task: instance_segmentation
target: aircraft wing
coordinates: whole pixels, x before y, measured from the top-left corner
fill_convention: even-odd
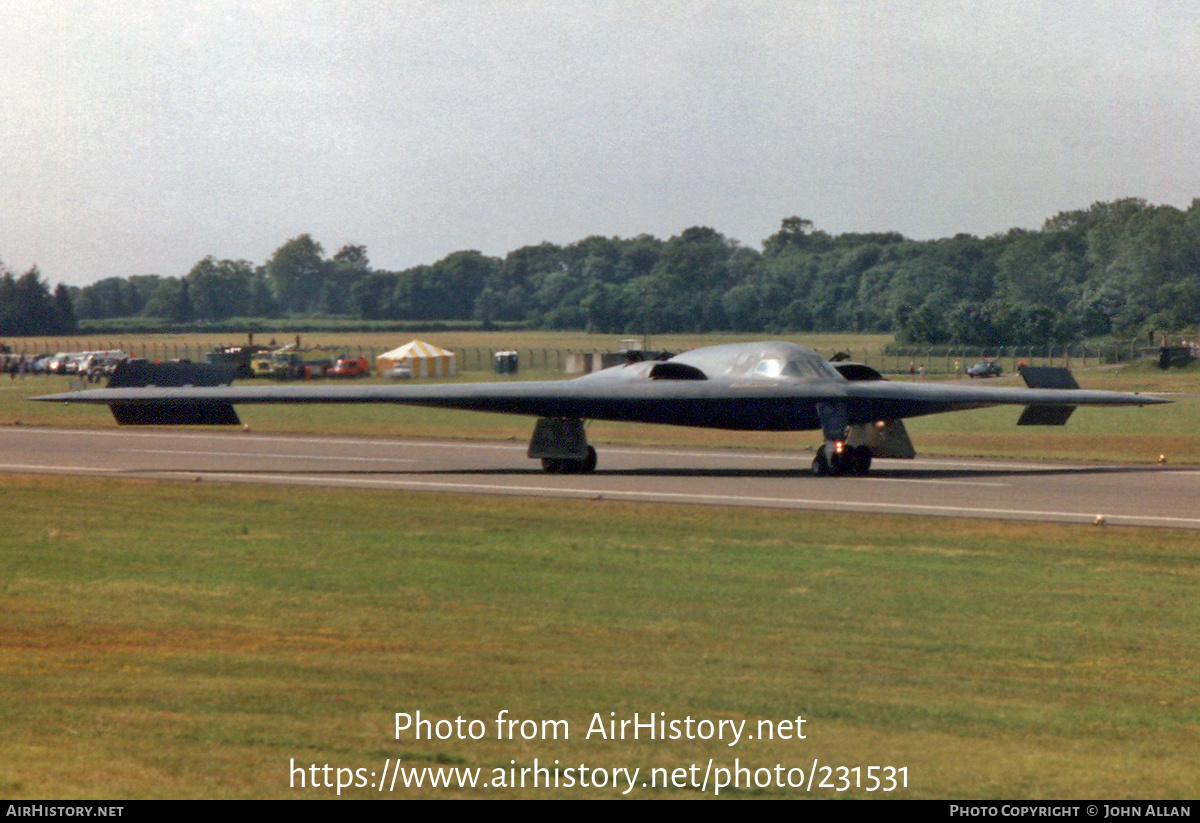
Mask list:
[[[587,472],[596,469],[596,451],[585,441],[584,420],[624,421],[752,431],[823,431],[824,441],[812,463],[814,474],[866,474],[873,457],[912,457],[915,453],[902,424],[903,418],[999,405],[1025,406],[1019,425],[1062,425],[1078,405],[1128,406],[1164,403],[1165,399],[1140,394],[1081,390],[1065,368],[1022,370],[1029,387],[992,388],[950,383],[889,382],[865,366],[850,364],[839,370],[810,349],[795,344],[771,341],[706,347],[662,361],[642,361],[563,381],[347,386],[291,385],[253,386],[212,385],[226,380],[203,369],[164,364],[142,365],[115,373],[109,388],[33,398],[40,401],[107,404],[119,424],[238,424],[235,405],[300,403],[399,404],[519,414],[538,417],[528,454],[550,472]]]
[[[746,379],[653,379],[648,376],[650,364],[631,364],[571,380],[403,385],[336,386],[303,385],[109,388],[36,397],[40,401],[110,405],[120,424],[238,423],[233,406],[243,404],[399,404],[519,414],[537,417],[624,421],[760,431],[792,431],[821,429],[817,405],[833,403],[844,404],[849,425],[1000,405],[1055,409],[1087,405],[1122,406],[1147,405],[1170,401],[1142,394],[1074,389],[1002,388],[876,380],[858,382],[829,380],[773,381]]]
[[[33,398],[40,401],[110,405],[119,423],[163,424],[182,423],[238,423],[233,405],[314,403],[329,404],[396,404],[506,413],[539,417],[625,421],[753,430],[794,430],[800,422],[790,408],[797,398],[795,392],[780,392],[778,386],[749,385],[733,386],[723,381],[622,379],[600,372],[586,377],[559,381],[349,386],[253,386],[112,388],[66,393]],[[830,392],[823,390],[812,395],[824,397]]]
[[[967,410],[1002,405],[1017,405],[1032,409],[1064,409],[1079,406],[1138,406],[1168,403],[1167,399],[1137,393],[1076,389],[1004,387],[984,387],[969,385],[880,381],[853,383],[847,402],[851,423],[863,423],[875,420],[890,420],[946,412]],[[1040,416],[1030,412],[1025,424],[1041,422]]]

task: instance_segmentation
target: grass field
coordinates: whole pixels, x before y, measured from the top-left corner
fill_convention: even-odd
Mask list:
[[[907,787],[885,796],[982,798],[1190,798],[1200,792],[1200,713],[1195,630],[1200,614],[1196,536],[1190,533],[635,505],[303,489],[8,476],[0,479],[7,518],[0,564],[1,795],[6,798],[333,797],[336,788],[292,788],[292,763],[381,772],[388,757],[413,768],[516,769],[550,765],[640,769],[631,797],[712,797],[713,789],[641,787],[654,769],[721,767],[862,767],[907,767]],[[585,740],[594,714],[720,721],[805,719],[805,740]],[[396,740],[394,713],[420,711],[426,719],[482,719],[487,731],[481,740]],[[395,789],[394,796],[620,797],[623,788],[526,789]],[[494,719],[502,709],[513,719],[568,720],[570,740],[496,740]],[[884,796],[881,792],[744,787],[726,796]],[[360,786],[342,796],[380,796]]]
[[[301,335],[304,346],[340,346],[374,348],[383,352],[418,337],[448,348],[520,349],[545,348],[579,351],[618,351],[627,338],[647,343],[649,348],[680,351],[698,346],[751,341],[764,339],[763,334],[677,334],[655,335],[643,339],[637,335],[603,335],[572,331],[531,331],[509,332],[449,331],[424,333],[357,332],[322,332]],[[98,335],[61,338],[5,338],[0,341],[9,345],[17,352],[46,352],[122,348],[142,356],[153,346],[188,347],[207,351],[218,345],[241,345],[247,342],[247,336],[223,333],[199,334],[119,335]],[[792,340],[822,351],[880,349],[892,340],[892,336],[884,334],[851,334],[813,333],[770,336],[770,339]],[[292,337],[285,334],[258,334],[254,342],[265,343],[274,337],[280,342],[292,342]]]
[[[1193,797],[1200,788],[1200,690],[1196,689],[1197,539],[1189,533],[496,498],[0,476],[7,532],[0,542],[1,716],[0,796],[7,798],[333,797],[336,788],[294,788],[292,765],[340,768],[357,783],[399,759],[408,767],[504,770],[544,766],[640,769],[631,797],[713,797],[713,788],[640,786],[659,775],[701,779],[706,767],[766,769],[858,768],[859,788],[796,790],[771,785],[723,791],[723,797]],[[1021,456],[1200,463],[1200,405],[1189,401],[1152,409],[1080,409],[1064,429],[1017,428],[1015,408],[913,419],[908,426],[921,453]],[[529,418],[395,407],[244,407],[243,418],[252,430],[527,440]],[[585,740],[592,719],[632,719],[634,712],[717,722],[805,720],[806,740]],[[0,425],[112,426],[105,409],[28,403],[26,397],[65,390],[66,378],[0,379]],[[804,449],[814,435],[749,434],[598,423],[588,429],[592,442]],[[1078,370],[1087,387],[1198,393],[1198,373],[1136,365]],[[480,740],[396,740],[394,713],[419,711],[429,720],[485,720]],[[395,796],[622,796],[609,787],[396,789]],[[568,721],[570,740],[497,740],[494,721],[502,709],[512,718]],[[865,791],[871,766],[905,767],[908,787],[889,794]],[[341,794],[379,797],[361,784]]]
[[[543,369],[556,358],[564,366],[568,352],[620,351],[630,340],[651,350],[679,352],[705,346],[776,338],[805,345],[828,357],[842,352],[887,374],[905,374],[910,366],[922,365],[932,377],[953,374],[956,362],[962,370],[979,358],[980,350],[963,346],[956,354],[903,354],[885,351],[894,343],[892,335],[859,333],[795,333],[783,334],[745,333],[667,334],[650,336],[590,334],[576,331],[441,331],[425,333],[399,332],[321,332],[302,333],[303,346],[346,351],[355,356],[375,356],[417,337],[459,353],[458,371],[476,376],[491,370],[491,352],[502,350],[518,350],[522,369]],[[187,334],[82,335],[59,338],[20,338],[0,339],[18,353],[27,354],[66,351],[121,349],[136,356],[164,360],[182,358],[197,360],[217,346],[246,344],[246,334],[217,333]],[[1069,365],[1087,370],[1100,366],[1099,348],[1093,346],[1088,357],[1082,357],[1078,344]],[[1023,346],[1021,358],[1033,365],[1063,365],[1060,348],[1053,361],[1048,361],[1040,347],[1035,357]],[[254,337],[256,343],[292,342],[294,335],[261,333]],[[1010,347],[1001,361],[1006,371],[1015,371],[1018,360]],[[1103,350],[1112,356],[1109,346]]]

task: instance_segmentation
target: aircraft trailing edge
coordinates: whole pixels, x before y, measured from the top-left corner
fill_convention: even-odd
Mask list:
[[[1076,406],[1143,406],[1171,401],[1141,394],[1080,389],[1066,369],[1026,369],[1027,387],[983,387],[963,384],[892,382],[862,364],[828,362],[813,350],[788,342],[761,342],[703,347],[667,359],[635,362],[563,381],[351,386],[265,386],[195,385],[203,380],[190,374],[190,386],[151,385],[153,374],[118,371],[107,388],[37,397],[39,401],[109,405],[118,423],[138,425],[238,424],[236,404],[387,403],[529,415],[539,418],[527,453],[549,472],[588,472],[596,469],[596,450],[586,442],[585,420],[625,421],[748,431],[822,431],[824,440],[811,465],[815,475],[866,474],[874,457],[911,458],[915,453],[902,422],[904,418],[1001,405],[1025,406],[1021,425],[1062,425]]]

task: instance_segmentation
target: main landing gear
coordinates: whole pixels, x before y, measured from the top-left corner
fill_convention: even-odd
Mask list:
[[[869,471],[872,459],[871,449],[867,446],[846,446],[843,442],[839,441],[832,444],[826,443],[820,447],[812,463],[812,473],[816,476],[865,476]]]
[[[581,459],[569,458],[542,458],[542,467],[544,472],[551,474],[573,474],[590,473],[595,470],[597,463],[597,454],[595,448],[588,444],[585,457]]]
[[[887,422],[875,423],[871,428],[864,424],[849,425],[846,401],[820,401],[815,404],[818,417],[824,437],[824,443],[818,450],[812,465],[812,474],[819,476],[842,476],[849,475],[862,476],[868,473],[874,454],[885,453],[873,449],[865,442],[872,442],[872,437],[879,441],[887,427]],[[849,439],[855,440],[855,446],[848,443]]]
[[[596,449],[587,443],[583,421],[575,418],[542,418],[537,421],[527,454],[531,458],[540,459],[544,472],[552,474],[576,474],[593,472],[597,464]]]

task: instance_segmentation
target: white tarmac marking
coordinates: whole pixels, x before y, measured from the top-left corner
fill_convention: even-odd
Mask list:
[[[289,442],[321,444],[380,445],[408,448],[434,448],[526,451],[526,445],[515,443],[490,443],[471,441],[456,442],[426,441],[419,439],[357,438],[339,438],[246,434],[235,432],[214,432],[210,434],[145,431],[127,431],[48,429],[40,428],[26,428],[22,433],[36,434],[75,435],[86,431],[87,436],[154,438],[167,438],[173,440],[201,440],[209,442],[217,440]],[[705,452],[675,451],[664,449],[640,449],[625,447],[601,447],[604,454],[661,454],[702,458],[729,457],[748,459],[792,460],[805,457],[805,453],[759,453],[730,450]]]
[[[592,499],[695,502],[713,504],[725,503],[872,512],[1022,518],[1050,518],[1072,522],[1093,522],[1096,512],[994,508],[912,503],[886,503],[806,498],[571,488],[370,478],[343,478],[338,484],[348,486],[474,493],[501,492]],[[524,445],[512,444],[451,443],[384,439],[259,436],[237,433],[215,434],[208,433],[140,432],[26,428],[11,433],[156,438],[205,441],[242,440],[319,444],[342,443],[356,445],[448,448],[523,451]],[[694,452],[628,448],[608,450],[629,454],[692,455],[724,458],[777,459],[793,461],[803,453],[777,454],[728,451]],[[1197,528],[1200,518],[1102,513],[1110,524],[1151,525]],[[1074,468],[1068,464],[1022,464],[926,459],[906,463],[910,465],[981,467],[1040,470]],[[16,464],[0,464],[0,470],[39,472],[59,472],[120,474],[133,475],[127,470],[106,467]],[[231,472],[204,472],[202,476],[231,480],[267,480],[304,484],[329,484],[328,478]],[[889,478],[867,478],[879,482],[920,482],[950,485],[1008,485],[966,481]],[[141,476],[179,477],[196,480],[197,471],[140,471]],[[292,459],[315,459],[298,455],[272,455]],[[1200,471],[1185,471],[1174,476],[1197,476]],[[385,461],[389,458],[351,458],[356,460]],[[343,457],[317,458],[337,461]],[[401,457],[392,461],[413,462]],[[197,453],[213,456],[211,451]]]
[[[341,462],[347,461],[358,462],[407,463],[419,462],[414,459],[404,458],[388,458],[344,456],[265,453],[225,452],[189,450],[154,449],[118,449],[123,453],[137,453],[183,455],[194,455],[216,457],[262,458],[289,459],[315,461],[319,460]]]
[[[422,490],[445,490],[469,492],[491,492],[502,491],[519,494],[550,495],[591,498],[622,498],[654,501],[674,500],[722,504],[731,502],[759,505],[780,505],[791,507],[833,508],[838,511],[861,510],[891,513],[1016,517],[1022,519],[1066,519],[1092,522],[1096,514],[1091,512],[990,508],[924,504],[880,503],[819,499],[704,494],[548,487],[470,483],[461,483],[345,478],[340,484],[385,488],[392,487]],[[1109,523],[1124,522],[1131,525],[1156,523],[1166,526],[1200,527],[1200,518],[1104,514]],[[299,476],[251,474],[231,472],[217,472],[206,475],[220,478],[261,481],[272,480],[288,483],[328,484],[328,479]],[[163,474],[194,478],[196,473],[171,471]]]
[[[895,463],[903,463],[913,466],[953,467],[974,468],[987,468],[1007,470],[1042,470],[1047,471],[1062,468],[1062,464],[1050,463],[1026,463],[1006,462],[964,461],[947,458],[941,459],[922,458],[913,460],[891,461]]]
[[[403,458],[381,458],[261,453],[216,452],[175,449],[118,449],[126,453],[171,454],[201,456],[259,457],[280,459],[417,463],[417,459]],[[752,459],[791,460],[792,455],[778,455],[730,452],[686,452],[644,449],[613,448],[603,450],[607,454],[619,454],[636,455],[648,454],[702,458],[723,458],[728,457]],[[870,482],[915,483],[941,485],[1002,488],[1012,484],[999,482],[942,480],[915,478],[869,478]],[[427,443],[407,442],[387,444],[402,447],[416,446],[424,447],[503,449],[523,450],[523,447],[460,443]],[[313,438],[243,437],[235,434],[224,437],[243,440],[264,440],[272,442],[331,443],[364,444],[364,440],[343,441]],[[978,464],[938,462],[931,465],[956,465],[969,466]],[[209,439],[202,435],[184,435],[187,437]],[[170,436],[151,434],[150,436]]]
[[[337,438],[261,435],[227,432],[215,432],[203,434],[147,431],[71,429],[51,429],[28,427],[18,430],[23,434],[47,434],[95,437],[152,438],[166,438],[172,440],[201,440],[207,442],[219,440],[286,442],[326,444],[365,445],[377,446],[382,445],[408,446],[421,445],[437,446],[442,444],[433,443],[425,444],[415,441],[395,441],[379,438]],[[450,446],[501,449],[523,449],[523,446],[503,445],[444,444]]]
[[[173,449],[127,449],[117,449],[123,453],[137,453],[221,457],[264,458],[342,462],[415,463],[420,461],[409,458],[391,458],[263,453],[225,452]],[[997,488],[1010,487],[1009,483],[997,482],[940,480],[913,478],[875,478],[867,477],[866,482],[914,483],[959,486],[972,486]],[[697,457],[708,456],[697,453],[671,453]],[[639,454],[652,452],[636,452],[625,450],[629,453]],[[726,456],[720,453],[711,456],[720,457]],[[653,454],[663,454],[660,450]]]
[[[971,486],[1004,488],[1011,487],[1011,483],[976,481],[940,480],[913,478],[885,478],[868,476],[860,479],[860,482],[885,483],[916,483],[938,485],[965,486]]]
[[[525,451],[527,446],[515,443],[490,443],[471,441],[449,442],[415,439],[361,438],[333,438],[309,436],[259,435],[237,432],[198,433],[116,430],[49,429],[40,427],[21,428],[22,434],[40,434],[151,438],[167,438],[173,440],[227,440],[386,446],[401,448],[435,448]],[[755,452],[735,449],[706,451],[675,450],[668,448],[639,448],[601,445],[598,450],[602,454],[653,455],[754,460],[775,460],[789,462],[811,460],[812,452],[804,451],[788,452]],[[986,468],[1009,470],[1052,470],[1061,467],[1051,463],[1010,463],[920,458],[922,459],[887,462],[915,466]]]
[[[115,473],[123,470],[113,468],[101,467],[71,466],[34,465],[18,464],[0,464],[0,470],[47,472],[67,472],[71,473],[82,472],[100,472]]]

